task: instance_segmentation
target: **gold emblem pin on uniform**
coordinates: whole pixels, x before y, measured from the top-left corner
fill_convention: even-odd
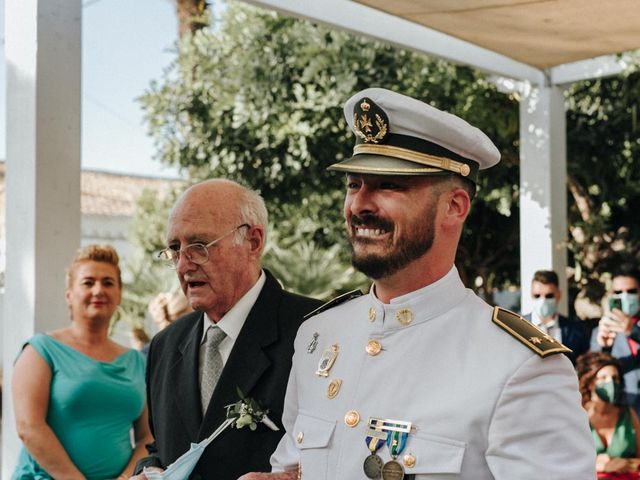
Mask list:
[[[412,322],[414,318],[414,314],[413,313],[410,309],[406,308],[404,309],[398,310],[396,313],[396,320],[403,325],[408,325]]]
[[[415,466],[416,462],[416,457],[412,454],[410,453],[403,456],[403,464],[408,468],[412,468]]]
[[[330,399],[334,399],[337,395],[339,392],[341,387],[342,381],[341,379],[335,379],[330,382],[327,392],[327,397]]]
[[[337,357],[339,352],[339,348],[338,344],[334,344],[328,349],[324,351],[322,355],[318,364],[318,368],[315,374],[322,377],[327,377]]]
[[[376,356],[381,352],[382,348],[382,344],[377,340],[370,340],[367,344],[365,348],[366,351],[368,355],[372,356]]]
[[[358,412],[355,410],[350,410],[345,414],[344,421],[347,426],[351,428],[357,426],[360,420],[360,416]]]
[[[368,318],[370,322],[374,322],[376,318],[376,311],[374,307],[370,307],[368,313]]]

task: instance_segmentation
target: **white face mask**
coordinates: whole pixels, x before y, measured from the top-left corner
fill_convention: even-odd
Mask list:
[[[190,449],[176,460],[163,471],[158,471],[144,467],[143,472],[148,480],[184,480],[188,478],[196,466],[200,458],[209,444],[221,433],[235,421],[232,419],[227,419],[208,437],[198,443],[191,443]],[[271,422],[276,431],[279,428]]]
[[[633,316],[637,313],[640,308],[639,297],[637,293],[632,293],[624,292],[618,295],[621,300],[622,310],[626,315]]]
[[[556,298],[549,298],[541,297],[534,300],[533,309],[537,316],[543,319],[552,317],[556,314],[557,310],[557,303]]]
[[[204,442],[198,444],[192,443],[189,451],[184,454],[179,458],[164,471],[157,471],[148,469],[145,467],[143,471],[148,480],[182,480],[187,479],[194,469],[205,449]]]

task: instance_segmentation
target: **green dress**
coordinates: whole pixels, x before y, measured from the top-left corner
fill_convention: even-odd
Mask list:
[[[600,437],[592,426],[591,429],[596,448],[597,454],[605,453],[612,458],[632,458],[636,456],[636,433],[628,407],[624,407],[621,411],[620,415],[616,424],[610,444],[605,448]]]
[[[145,400],[145,360],[143,355],[132,349],[120,355],[111,362],[101,362],[87,356],[48,335],[36,334],[28,342],[43,358],[51,368],[52,374],[47,421],[75,465],[90,480],[115,479],[126,466],[132,454],[132,424],[142,413]],[[51,479],[24,447],[12,479]]]

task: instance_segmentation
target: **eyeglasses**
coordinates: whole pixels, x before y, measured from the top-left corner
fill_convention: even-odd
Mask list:
[[[206,244],[200,243],[196,243],[190,244],[179,250],[171,247],[165,248],[157,254],[157,258],[165,263],[167,267],[174,269],[176,268],[181,255],[183,255],[191,262],[197,265],[204,265],[209,259],[209,255],[208,248],[212,246],[241,228],[245,227],[249,228],[252,226],[248,224],[243,224],[234,228],[230,231]]]
[[[638,289],[636,288],[629,288],[631,289],[621,290],[614,290],[614,294],[619,295],[623,293],[636,294],[638,293]]]
[[[541,297],[542,296],[547,299],[550,299],[555,297],[555,294],[553,293],[548,293],[544,295],[538,294],[532,294],[533,298],[537,299]]]

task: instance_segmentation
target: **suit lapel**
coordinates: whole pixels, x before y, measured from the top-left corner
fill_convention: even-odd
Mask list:
[[[272,275],[265,271],[267,279],[238,336],[214,392],[199,433],[199,439],[205,438],[226,419],[226,406],[239,400],[236,389],[240,388],[244,394],[249,395],[265,371],[272,364],[264,351],[265,347],[277,341],[278,337],[277,311],[282,291],[281,287]]]
[[[189,332],[178,346],[178,357],[174,365],[170,366],[170,377],[175,388],[173,392],[174,398],[178,407],[178,411],[191,439],[195,440],[199,430],[202,418],[200,401],[199,378],[199,346],[202,335],[202,326],[203,316],[201,312]]]

